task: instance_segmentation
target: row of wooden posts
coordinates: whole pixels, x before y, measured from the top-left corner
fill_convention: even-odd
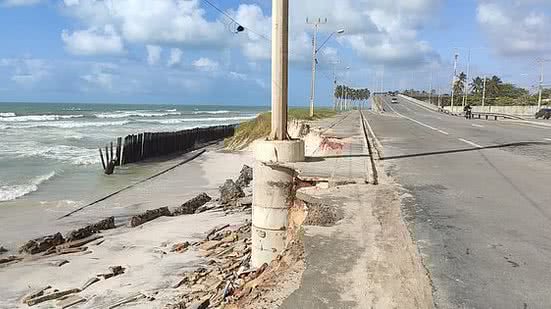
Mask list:
[[[139,162],[144,160],[191,151],[201,145],[233,136],[235,131],[235,125],[226,125],[222,126],[217,126],[184,130],[173,132],[144,133],[129,135],[124,138],[118,137],[114,146],[113,141],[105,147],[105,155],[101,147],[99,150],[102,164],[105,174],[112,174],[114,170],[115,166],[121,166],[126,164]]]

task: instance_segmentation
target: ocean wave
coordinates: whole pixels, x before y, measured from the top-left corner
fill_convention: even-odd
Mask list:
[[[156,120],[151,119],[151,120],[147,119],[139,120],[138,122],[148,123],[165,124],[176,124],[192,122],[198,122],[196,123],[205,122],[230,122],[235,121],[248,120],[252,119],[256,117],[256,115],[252,115],[250,116],[228,117],[206,118],[183,118]]]
[[[122,126],[130,123],[130,121],[123,121],[101,122],[82,122],[62,121],[57,122],[39,122],[28,124],[20,124],[9,126],[0,126],[0,128],[7,129],[25,129],[34,128],[49,127],[70,129],[73,128],[99,127],[114,126]]]
[[[0,117],[15,117],[16,115],[15,113],[11,112],[0,112]]]
[[[24,184],[12,185],[8,185],[0,186],[0,202],[4,201],[8,201],[16,199],[38,190],[39,185],[49,180],[55,176],[55,171],[51,172],[51,173],[39,176]]]
[[[137,111],[120,111],[112,113],[105,113],[95,114],[94,116],[98,118],[113,118],[117,119],[117,118],[140,117],[159,117],[174,116],[181,115],[181,113],[174,110],[172,111],[159,112]]]
[[[46,145],[33,142],[19,144],[15,150],[10,150],[2,152],[0,148],[0,152],[6,155],[18,158],[39,158],[66,162],[73,165],[87,165],[98,164],[100,160],[95,149],[84,148],[75,146],[61,145]]]
[[[30,115],[26,116],[16,116],[4,117],[0,117],[0,122],[24,122],[45,121],[55,121],[64,119],[81,118],[85,116],[83,115]]]
[[[225,110],[218,110],[216,111],[194,111],[194,114],[222,114],[231,113],[231,111]]]

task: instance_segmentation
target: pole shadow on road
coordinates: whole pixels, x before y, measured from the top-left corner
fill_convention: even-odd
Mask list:
[[[392,156],[384,157],[380,158],[380,160],[384,161],[408,158],[420,157],[445,154],[466,152],[483,150],[484,149],[497,149],[502,148],[523,146],[540,145],[551,145],[551,142],[543,142],[533,141],[531,142],[519,142],[488,146],[458,149],[439,151],[421,153],[401,155]]]

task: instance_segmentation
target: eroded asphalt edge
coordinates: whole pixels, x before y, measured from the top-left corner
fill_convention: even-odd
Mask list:
[[[432,285],[426,269],[422,262],[420,255],[401,213],[402,202],[400,197],[401,189],[389,176],[383,173],[381,184],[377,186],[371,184],[351,185],[322,190],[311,188],[302,191],[344,212],[344,219],[329,227],[307,226],[304,233],[306,269],[302,275],[300,287],[284,300],[280,308],[364,308],[368,307],[431,308],[435,305],[432,298]],[[377,154],[382,153],[381,145],[367,121],[362,114],[363,133],[367,143],[374,146]],[[382,162],[373,160],[378,170],[384,170]]]

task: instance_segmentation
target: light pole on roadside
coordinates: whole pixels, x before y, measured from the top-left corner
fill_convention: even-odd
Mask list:
[[[455,86],[457,74],[457,66],[459,54],[457,53],[455,53],[454,58],[454,67],[452,80],[451,91],[451,103],[450,107],[452,114],[453,112],[454,104]]]
[[[551,60],[541,59],[538,61],[540,64],[540,78],[539,83],[538,102],[538,110],[541,109],[542,102],[542,98],[544,79],[544,63],[546,62],[550,62]]]
[[[315,89],[316,77],[317,55],[318,53],[333,35],[340,34],[344,33],[344,29],[342,29],[332,32],[327,38],[320,46],[318,49],[317,44],[317,37],[319,25],[327,23],[327,18],[323,19],[319,18],[317,20],[311,21],[308,18],[306,21],[307,24],[313,25],[314,31],[313,29],[312,44],[312,76],[311,83],[310,106],[310,110],[309,114],[311,118],[314,116]]]
[[[487,77],[486,75],[484,76],[483,85],[482,102],[482,107],[486,106],[485,105],[486,91]]]

